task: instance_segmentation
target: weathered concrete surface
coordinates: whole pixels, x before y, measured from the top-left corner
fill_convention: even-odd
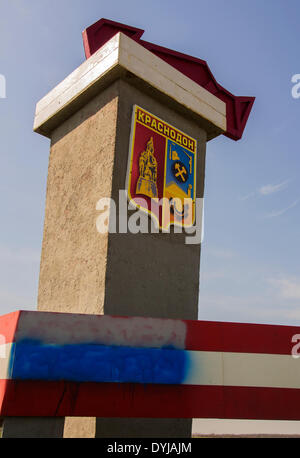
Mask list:
[[[96,214],[96,203],[101,197],[110,196],[113,170],[116,133],[117,105],[118,101],[116,86],[111,86],[53,132],[49,163],[43,244],[41,260],[38,301],[38,310],[83,313],[103,314],[107,248],[108,234],[99,234],[96,230],[95,222]]]
[[[56,438],[63,437],[64,423],[64,418],[33,417],[6,417],[4,421],[2,437],[5,438]]]
[[[191,319],[197,319],[199,277],[200,245],[185,245],[186,234],[175,234],[171,228],[171,234],[100,234],[96,228],[96,219],[99,214],[95,207],[100,197],[111,197],[118,203],[120,189],[125,188],[132,109],[134,102],[197,139],[198,143],[197,170],[197,197],[203,197],[206,135],[195,123],[170,109],[120,79],[94,99],[80,111],[67,120],[53,132],[49,165],[44,233],[39,286],[38,309],[42,311],[54,311],[84,313],[113,314]]]
[[[92,417],[67,417],[65,420],[64,431],[63,438],[92,438],[96,437],[96,418]]]
[[[191,437],[192,419],[162,419],[140,418],[133,418],[129,420],[124,418],[113,418],[109,419],[103,418],[98,418],[96,426],[96,437],[101,437],[112,438],[116,437],[123,438],[137,438],[141,437],[146,438],[187,438]]]

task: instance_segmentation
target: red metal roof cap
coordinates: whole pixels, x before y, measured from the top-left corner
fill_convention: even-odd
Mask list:
[[[83,38],[85,53],[87,59],[93,54],[116,34],[122,32],[181,72],[224,102],[226,106],[227,129],[224,135],[234,140],[239,140],[242,136],[255,99],[255,97],[241,96],[235,96],[220,85],[214,77],[206,61],[159,46],[155,44],[141,40],[144,30],[103,18],[83,31]]]

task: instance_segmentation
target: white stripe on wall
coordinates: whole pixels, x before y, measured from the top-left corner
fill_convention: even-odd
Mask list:
[[[0,347],[0,379],[6,379],[10,378],[9,375],[9,368],[10,356],[12,351],[12,347],[15,345],[13,343],[9,343],[7,344],[1,344]]]
[[[210,352],[205,352],[189,351],[190,365],[184,384],[195,385],[213,385],[236,386],[294,388],[300,388],[300,360],[294,358],[290,355],[261,354],[253,353]]]

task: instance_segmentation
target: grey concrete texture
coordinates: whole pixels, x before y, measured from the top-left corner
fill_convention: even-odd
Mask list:
[[[166,419],[138,418],[124,419],[126,418],[97,418],[96,425],[96,437],[115,438],[113,437],[124,438],[191,438],[192,423],[192,419]]]
[[[204,185],[206,134],[195,122],[169,108],[121,79],[112,84],[53,132],[49,164],[43,245],[41,262],[38,303],[38,310],[64,312],[130,315],[174,318],[197,319],[198,309],[200,245],[185,245],[185,234],[175,234],[171,227],[171,234],[101,234],[97,232],[95,222],[97,217],[96,204],[101,197],[111,197],[118,203],[120,189],[125,189],[131,122],[133,105],[137,104],[195,138],[198,142],[197,163],[197,197],[203,197]]]
[[[53,132],[49,162],[46,201],[44,229],[39,283],[38,310],[45,311],[102,314],[105,288],[105,278],[108,236],[97,232],[95,224],[97,201],[102,197],[110,196],[114,159],[118,98],[115,86],[106,90],[94,99]]]
[[[59,438],[63,437],[64,425],[64,418],[32,417],[6,417],[4,421],[3,426],[2,438]]]

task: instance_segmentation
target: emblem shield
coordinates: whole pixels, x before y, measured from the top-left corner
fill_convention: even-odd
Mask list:
[[[195,220],[196,174],[196,160],[197,144],[196,140],[178,129],[135,104],[133,111],[126,187],[129,201],[136,207],[148,213],[154,219],[161,230],[167,231],[171,225],[186,227],[192,226]]]

